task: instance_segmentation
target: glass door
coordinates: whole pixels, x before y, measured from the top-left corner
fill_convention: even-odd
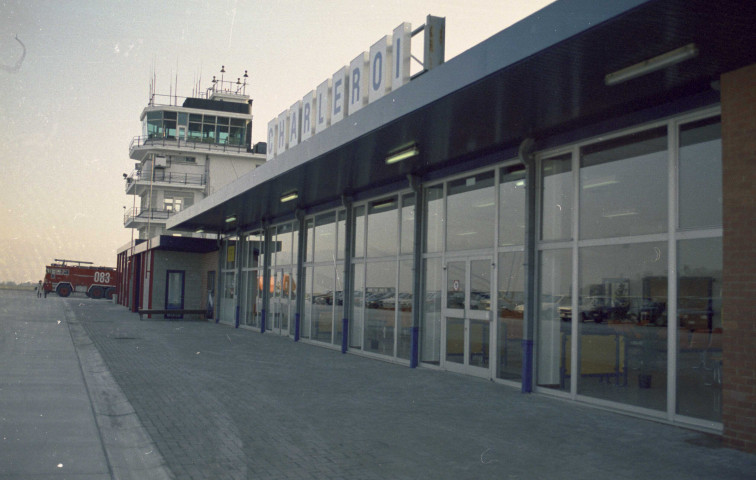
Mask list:
[[[178,271],[170,270],[167,272],[166,283],[166,288],[165,309],[170,310],[182,310],[184,307],[184,271]],[[183,318],[183,314],[177,313],[179,314],[166,314],[164,318],[173,318],[178,319]]]
[[[277,269],[271,278],[271,320],[268,324],[267,328],[275,333],[282,335],[289,335],[290,320],[292,308],[292,294],[293,282],[289,271],[282,269]]]
[[[444,365],[446,369],[463,373],[486,377],[490,376],[491,295],[492,259],[488,257],[450,259],[445,264],[446,288],[443,303],[444,332],[443,351]]]

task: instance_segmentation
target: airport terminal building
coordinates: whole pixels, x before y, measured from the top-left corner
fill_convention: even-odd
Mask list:
[[[443,21],[429,16],[423,34],[426,38],[424,71],[410,77],[407,52],[414,30],[404,23],[314,88],[268,124],[267,163],[166,220],[170,231],[218,233],[217,254],[195,277],[217,279],[214,316],[219,322],[413,367],[433,368],[485,378],[518,388],[723,435],[727,445],[756,452],[756,275],[756,238],[754,234],[756,169],[756,3],[748,1],[630,0],[597,3],[589,0],[560,0],[443,64],[437,53],[443,45]]]

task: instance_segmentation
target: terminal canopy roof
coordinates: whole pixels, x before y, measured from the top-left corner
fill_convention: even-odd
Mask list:
[[[344,196],[355,199],[409,186],[408,175],[423,179],[440,171],[515,157],[518,145],[526,138],[533,138],[539,148],[556,142],[570,132],[651,109],[661,109],[675,101],[712,102],[718,99],[718,81],[721,74],[756,62],[756,2],[729,0],[615,0],[607,3],[590,0],[560,0],[383,97],[273,159],[213,195],[170,218],[167,227],[180,230],[226,232],[256,228],[267,222],[293,217],[296,209],[305,212],[325,206],[340,204]],[[606,85],[605,75],[690,44],[698,49],[697,57],[616,85]],[[419,156],[389,166],[384,161],[390,152],[409,143],[418,146]],[[296,189],[298,200],[281,204],[281,195]],[[231,224],[225,220],[232,215],[238,219]]]

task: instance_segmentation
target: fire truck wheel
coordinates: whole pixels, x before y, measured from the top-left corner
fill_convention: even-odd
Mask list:
[[[114,293],[114,289],[112,288],[108,288],[105,293],[105,295],[106,299],[111,300],[112,300]]]
[[[104,293],[101,287],[94,286],[90,291],[90,297],[96,299],[100,299],[103,297]]]
[[[61,297],[67,297],[71,294],[71,290],[70,286],[66,285],[60,285],[57,289],[57,294]]]

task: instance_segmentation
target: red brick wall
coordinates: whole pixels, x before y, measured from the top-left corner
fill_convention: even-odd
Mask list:
[[[756,64],[722,75],[721,82],[723,152],[723,345],[723,408],[724,440],[728,446],[756,453]]]

